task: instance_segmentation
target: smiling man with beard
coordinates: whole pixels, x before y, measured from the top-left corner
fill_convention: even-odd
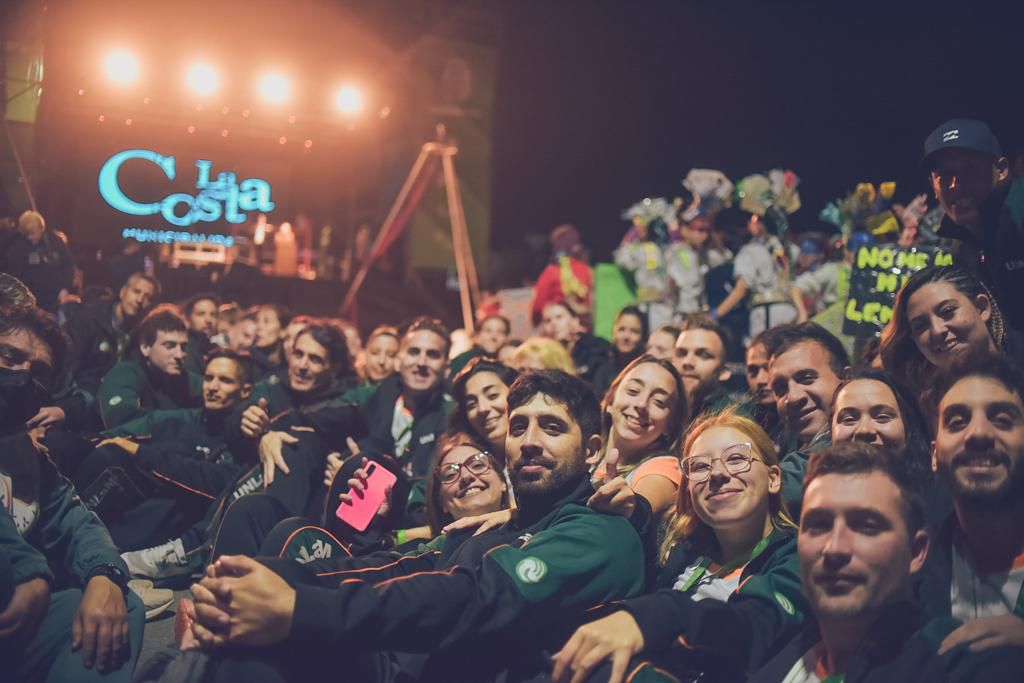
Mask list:
[[[1024,652],[1017,648],[999,647],[980,654],[963,640],[950,644],[961,622],[950,618],[930,618],[913,599],[912,576],[920,573],[929,552],[929,537],[924,528],[924,505],[901,456],[871,444],[843,442],[811,456],[807,470],[803,516],[801,520],[798,541],[802,585],[816,620],[749,679],[750,683],[823,683],[837,681],[868,683],[898,681],[1017,681],[1024,661]]]
[[[935,615],[952,616],[966,622],[944,641],[944,650],[965,642],[975,651],[1002,645],[1024,646],[1024,378],[1018,368],[1001,356],[993,355],[939,376],[934,389],[936,432],[932,457],[933,469],[952,494],[955,510],[937,535],[919,586],[919,595],[928,610]]]
[[[803,489],[803,478],[809,454],[831,444],[829,425],[832,400],[844,370],[850,363],[840,340],[816,323],[803,323],[776,328],[773,337],[773,347],[769,364],[770,385],[782,425],[783,432],[779,440],[782,445],[781,452],[789,452],[780,461],[783,474],[783,491],[787,505],[795,519],[799,519]]]
[[[534,681],[550,667],[544,653],[558,646],[587,609],[602,603],[635,595],[642,589],[644,558],[640,540],[628,520],[595,512],[586,504],[593,491],[588,480],[586,459],[600,448],[600,415],[596,397],[583,382],[559,371],[541,371],[518,378],[509,393],[510,424],[506,452],[520,511],[513,521],[475,537],[471,531],[438,538],[418,554],[397,558],[392,554],[315,561],[304,565],[274,558],[258,562],[241,556],[222,557],[195,587],[197,622],[192,631],[207,650],[220,654],[223,645],[235,646],[213,660],[213,680],[312,680],[342,664],[348,680],[375,681]]]

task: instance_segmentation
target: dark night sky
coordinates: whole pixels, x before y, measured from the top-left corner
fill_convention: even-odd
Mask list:
[[[1020,151],[1023,141],[1024,91],[1023,3],[729,2],[559,2],[524,0],[506,4],[497,104],[493,243],[500,248],[519,248],[523,231],[544,232],[562,221],[579,225],[596,258],[607,258],[624,231],[619,212],[644,195],[678,195],[680,182],[690,167],[720,168],[734,180],[778,165],[792,168],[801,176],[804,207],[793,219],[798,228],[813,228],[819,208],[861,181],[897,180],[897,201],[927,189],[918,163],[924,137],[941,122],[958,115],[989,120],[1007,150]]]
[[[1024,148],[1024,0],[800,2],[737,0],[723,2],[612,0],[313,0],[250,0],[249,24],[224,34],[222,20],[191,21],[203,0],[133,1],[128,16],[149,32],[164,31],[146,50],[169,44],[175,55],[218,41],[238,60],[250,60],[249,52],[231,47],[263,31],[270,47],[294,49],[296,34],[303,52],[326,50],[332,40],[345,44],[339,24],[309,26],[334,9],[340,21],[355,13],[386,53],[400,54],[423,33],[444,24],[448,9],[496,7],[501,35],[494,128],[491,243],[504,255],[522,256],[525,232],[544,235],[561,221],[579,225],[595,259],[606,259],[625,231],[619,212],[644,196],[676,196],[685,173],[692,167],[720,168],[734,180],[780,165],[800,174],[804,208],[793,217],[796,228],[816,228],[819,208],[863,181],[897,180],[899,202],[927,189],[919,161],[923,137],[942,121],[959,115],[989,120],[1008,152]],[[67,20],[65,8],[84,7],[85,18],[96,19],[91,0],[61,0],[55,4],[76,41],[114,35],[135,25],[127,19],[100,29]],[[57,77],[60,48],[75,41],[56,38],[48,47],[48,77]],[[268,32],[266,14],[289,16]],[[77,48],[62,50],[79,62]],[[350,48],[364,58],[371,51]],[[217,11],[232,13],[230,2]]]

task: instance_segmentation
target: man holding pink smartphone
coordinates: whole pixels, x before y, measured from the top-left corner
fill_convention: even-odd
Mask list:
[[[201,647],[211,652],[216,680],[306,680],[344,665],[347,680],[390,681],[401,675],[412,680],[525,680],[551,669],[548,654],[556,650],[587,609],[638,594],[644,585],[644,554],[638,534],[628,519],[599,513],[585,505],[592,492],[586,459],[601,448],[599,405],[591,389],[581,381],[557,370],[525,374],[514,383],[509,394],[508,465],[520,509],[514,521],[479,536],[462,533],[436,539],[414,556],[382,554],[301,564],[283,560],[225,556],[212,565],[208,577],[194,587],[197,621],[192,630]],[[219,650],[230,644],[230,656],[220,656]]]

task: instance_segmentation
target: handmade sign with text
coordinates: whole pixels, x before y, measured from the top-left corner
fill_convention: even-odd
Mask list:
[[[902,249],[894,244],[862,246],[856,253],[852,269],[849,296],[846,304],[843,325],[843,333],[854,337],[863,338],[878,334],[892,318],[892,308],[897,291],[911,274],[926,267],[952,264],[952,254],[936,247],[917,247]]]

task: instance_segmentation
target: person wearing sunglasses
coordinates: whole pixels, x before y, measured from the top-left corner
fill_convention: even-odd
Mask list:
[[[626,671],[636,671],[644,662],[686,680],[706,674],[712,680],[744,680],[744,672],[756,669],[775,649],[798,633],[808,608],[801,592],[795,528],[781,495],[782,477],[774,444],[761,427],[752,420],[729,410],[697,422],[684,440],[682,464],[683,481],[661,550],[662,563],[655,592],[614,606],[614,612],[579,628],[554,658],[555,681],[583,680],[592,672],[601,671],[596,680],[622,681]],[[724,619],[719,614],[713,622],[703,618],[723,603],[730,607]]]

